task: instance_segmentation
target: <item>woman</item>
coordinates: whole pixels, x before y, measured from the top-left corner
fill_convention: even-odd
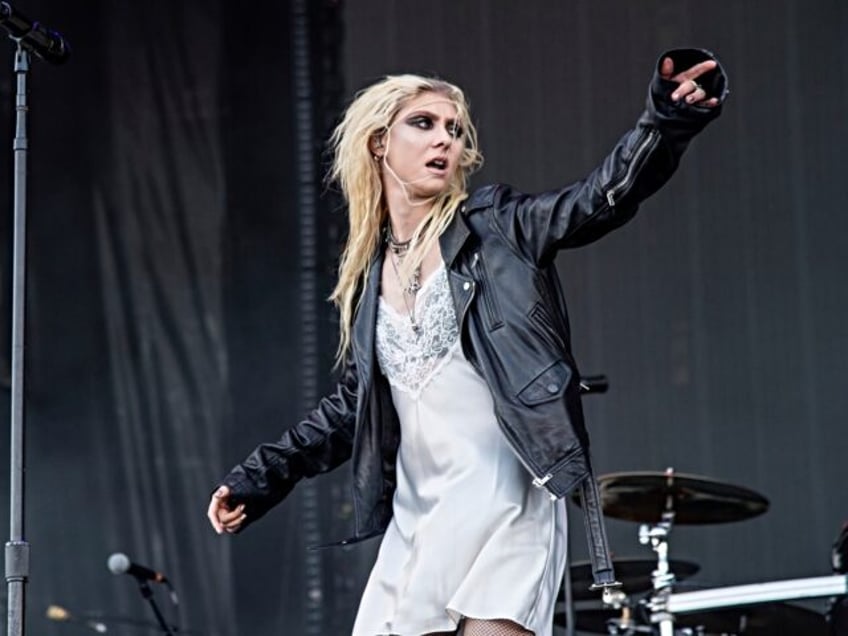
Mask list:
[[[702,50],[676,50],[662,57],[650,88],[646,111],[610,154],[585,180],[560,190],[529,196],[502,185],[487,186],[468,196],[465,180],[482,161],[463,92],[446,82],[414,76],[389,77],[358,94],[333,135],[334,162],[331,175],[340,185],[349,207],[350,232],[333,298],[341,313],[340,359],[344,369],[336,391],[276,442],[261,445],[223,480],[210,501],[208,516],[216,532],[238,532],[284,498],[299,479],[325,472],[352,458],[356,541],[385,532],[353,629],[354,636],[458,634],[465,636],[551,635],[555,597],[564,568],[565,526],[563,496],[580,487],[596,585],[614,585],[579,398],[579,376],[571,354],[567,314],[553,262],[558,249],[590,243],[634,216],[638,204],[669,179],[690,139],[715,117],[727,92],[725,78],[712,55]]]

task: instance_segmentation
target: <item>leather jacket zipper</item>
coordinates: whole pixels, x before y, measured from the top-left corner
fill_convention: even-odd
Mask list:
[[[477,271],[483,286],[481,293],[489,320],[489,325],[490,329],[494,329],[502,325],[499,312],[496,307],[495,302],[491,288],[491,283],[485,263],[479,251],[474,254],[471,265],[472,271]]]
[[[659,139],[659,133],[655,129],[651,129],[635,150],[625,175],[619,182],[606,191],[606,196],[607,202],[610,207],[615,207],[619,193],[623,193],[627,191],[632,184],[633,179],[644,162],[644,160],[656,144]]]
[[[501,429],[507,439],[509,448],[516,456],[519,461],[533,478],[532,483],[536,488],[543,488],[548,481],[552,478],[552,473],[539,477],[518,450],[514,436],[495,407],[495,415]],[[471,284],[470,292],[460,314],[459,323],[459,328],[460,338],[462,337],[467,311],[473,298],[475,289],[474,283],[466,281],[464,284]],[[474,356],[469,356],[465,350],[462,351],[469,362],[481,378],[485,378]],[[475,253],[472,263],[472,270],[476,265],[479,258],[479,253]],[[555,500],[556,496],[552,493],[549,493],[551,498]]]

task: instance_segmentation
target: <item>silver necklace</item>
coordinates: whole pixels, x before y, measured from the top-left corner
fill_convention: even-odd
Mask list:
[[[412,238],[402,242],[395,239],[393,233],[390,223],[386,225],[385,234],[385,240],[391,250],[396,254],[406,254],[411,246]]]
[[[415,268],[409,281],[405,285],[400,273],[400,268],[411,244],[411,239],[404,242],[399,242],[394,239],[390,225],[386,227],[386,239],[389,249],[389,257],[398,282],[401,288],[402,297],[412,329],[416,336],[420,334],[420,325],[416,322],[415,307],[417,294],[421,287],[421,265]],[[411,298],[411,305],[407,298],[407,296]]]

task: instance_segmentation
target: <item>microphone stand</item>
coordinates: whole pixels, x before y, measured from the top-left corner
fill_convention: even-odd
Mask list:
[[[25,586],[29,575],[30,546],[24,539],[24,378],[25,271],[26,263],[25,255],[27,151],[27,74],[30,64],[30,56],[18,39],[13,70],[17,79],[16,108],[16,132],[13,145],[14,160],[13,214],[12,346],[11,390],[10,517],[10,539],[5,546],[5,575],[8,590],[7,631],[8,636],[21,636],[24,632]]]
[[[162,633],[171,636],[175,636],[174,632],[171,626],[169,626],[155,601],[153,597],[153,591],[147,580],[137,577],[137,579],[142,597],[147,600],[151,607],[162,630]]]

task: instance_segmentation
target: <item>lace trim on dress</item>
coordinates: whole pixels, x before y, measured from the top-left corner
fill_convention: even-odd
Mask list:
[[[459,332],[447,277],[446,269],[443,263],[424,283],[415,298],[415,311],[419,329],[417,335],[413,329],[408,315],[401,313],[380,297],[376,334],[376,344],[377,358],[382,371],[392,385],[417,399],[425,387],[448,361],[459,345]]]

